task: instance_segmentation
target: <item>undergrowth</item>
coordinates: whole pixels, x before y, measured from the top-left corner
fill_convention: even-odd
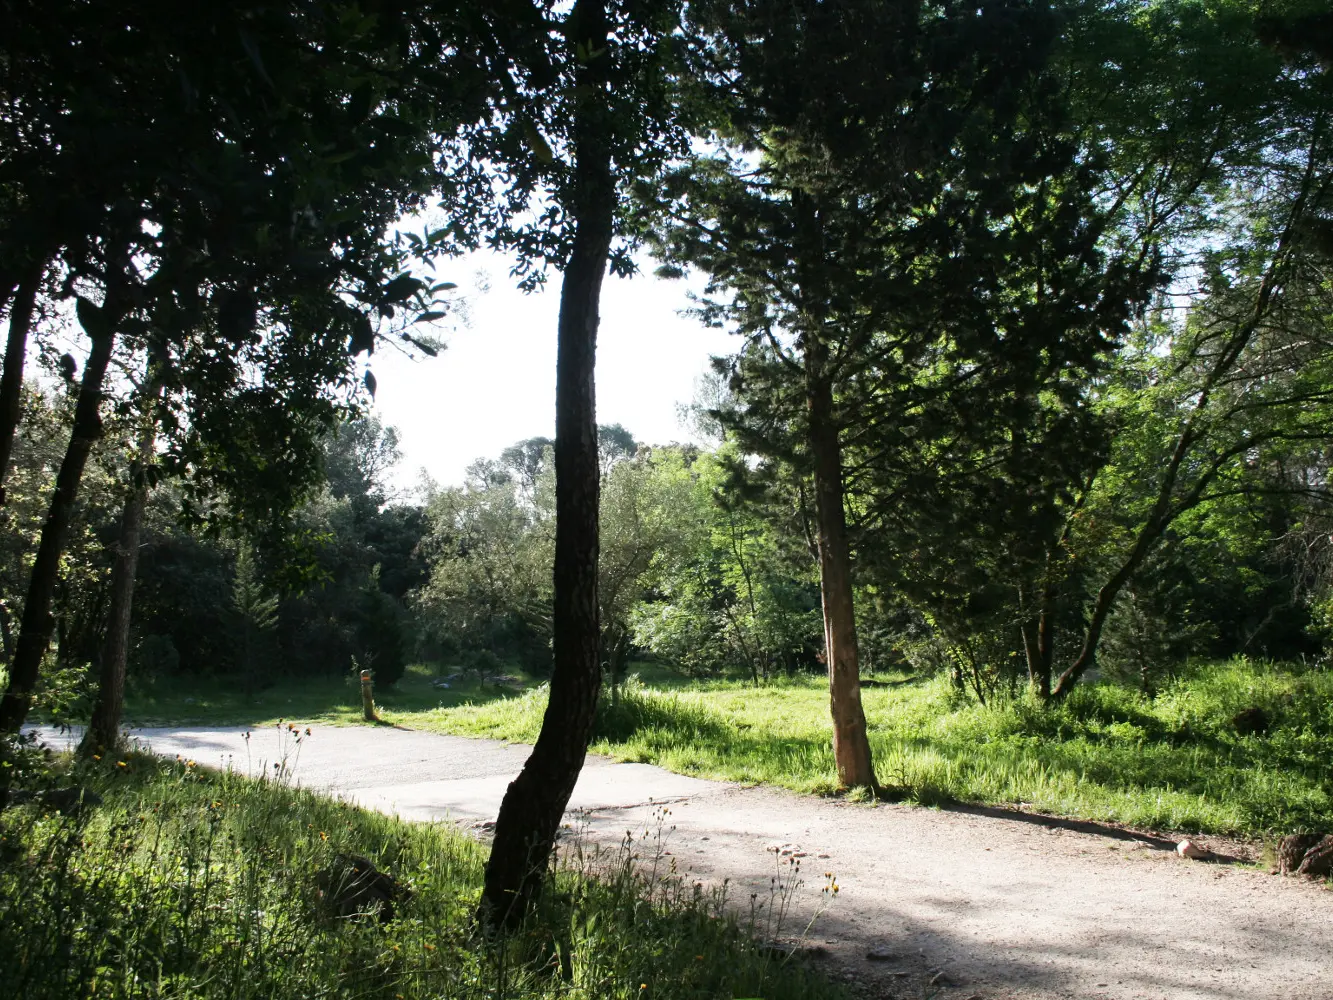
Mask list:
[[[955,694],[944,679],[879,678],[862,692],[879,780],[896,796],[930,805],[955,801],[1020,805],[1050,814],[1151,828],[1254,836],[1333,824],[1333,673],[1295,665],[1237,660],[1187,670],[1152,698],[1108,682],[1084,684],[1057,706],[1039,706],[1022,697],[984,707]],[[593,750],[619,759],[654,763],[678,772],[733,781],[772,783],[805,792],[829,793],[836,787],[826,688],[818,677],[753,686],[738,682],[698,682],[674,690],[628,684],[617,706],[603,704]],[[540,727],[546,692],[540,689],[480,705],[399,715],[395,720],[418,728],[531,742]],[[1262,708],[1273,722],[1267,733],[1242,734],[1231,722],[1245,708]]]
[[[35,1000],[81,998],[465,998],[635,998],[834,998],[838,990],[754,934],[764,926],[729,915],[723,894],[677,879],[644,844],[628,841],[620,853],[589,853],[568,845],[536,912],[518,933],[500,939],[482,937],[472,919],[479,896],[486,848],[446,825],[412,824],[361,810],[273,781],[256,781],[144,755],[76,768],[61,779],[95,789],[104,801],[68,817],[29,803],[0,812],[0,995]],[[387,922],[370,913],[340,917],[320,893],[321,874],[348,853],[367,857],[411,891]]]

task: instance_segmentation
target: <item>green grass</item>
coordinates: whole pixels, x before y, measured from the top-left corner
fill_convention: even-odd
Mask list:
[[[1293,665],[1237,661],[1196,665],[1151,699],[1109,683],[1086,684],[1060,706],[1042,709],[1022,698],[987,708],[957,697],[943,680],[884,675],[862,690],[879,780],[906,798],[927,804],[953,800],[1024,807],[1058,816],[1118,822],[1142,828],[1253,836],[1333,825],[1333,673]],[[821,677],[781,679],[757,688],[741,680],[693,681],[656,665],[640,664],[618,708],[603,700],[593,750],[619,759],[655,763],[677,772],[740,782],[763,782],[819,795],[835,791],[826,685]],[[432,686],[432,674],[420,667],[411,669],[396,690],[377,694],[384,720],[413,728],[523,742],[535,740],[545,705],[545,689],[535,685],[522,692],[464,679],[443,690]],[[283,717],[337,724],[359,722],[356,690],[342,682],[271,688],[247,702],[226,689],[162,688],[156,702],[141,698],[131,702],[131,719],[259,724]],[[1272,713],[1275,727],[1264,736],[1239,736],[1229,722],[1236,712],[1254,705]],[[184,704],[186,689],[198,700]]]
[[[362,724],[362,711],[359,685],[353,677],[285,679],[249,692],[226,678],[163,678],[148,684],[135,684],[126,695],[125,723],[132,726],[175,725],[269,725],[286,718],[329,725]],[[443,679],[425,666],[413,665],[395,686],[375,690],[376,706],[387,716],[409,715],[467,704],[479,704],[509,696],[536,683],[531,676],[513,668],[504,672],[517,683],[496,685],[469,673],[443,681],[448,687],[436,686]]]
[[[67,776],[99,790],[105,803],[71,819],[23,804],[0,815],[0,995],[36,1000],[159,998],[469,998],[631,1000],[746,997],[834,999],[839,990],[752,936],[755,928],[725,915],[722,897],[629,862],[629,850],[653,860],[651,843],[560,869],[536,914],[518,933],[502,941],[482,939],[471,918],[479,896],[485,848],[448,826],[405,823],[287,787],[133,755]],[[319,875],[340,851],[364,855],[411,888],[393,920],[336,916],[318,893]]]
[[[1196,668],[1151,699],[1110,683],[1086,684],[1059,706],[1042,709],[1023,699],[987,708],[954,696],[943,679],[923,681],[884,675],[862,691],[879,780],[906,798],[928,804],[952,800],[992,804],[1019,804],[1052,815],[1116,822],[1146,828],[1256,836],[1301,827],[1328,828],[1333,817],[1333,673],[1240,660]],[[676,687],[631,686],[617,709],[604,706],[592,750],[623,760],[651,762],[682,773],[741,782],[762,782],[823,795],[835,789],[826,688],[821,678],[807,678],[755,687],[739,682],[699,682]],[[515,697],[397,716],[397,721],[420,729],[529,742],[536,738],[545,701],[543,688]],[[1239,736],[1229,722],[1236,712],[1254,705],[1272,713],[1275,727],[1265,736]]]

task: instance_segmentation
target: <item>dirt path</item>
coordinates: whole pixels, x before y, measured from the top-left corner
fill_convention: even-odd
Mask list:
[[[713,883],[729,878],[732,898],[744,903],[752,892],[767,900],[774,873],[798,859],[805,884],[794,898],[785,936],[796,937],[823,903],[824,872],[835,872],[842,891],[816,922],[807,942],[833,975],[853,979],[870,996],[1044,1000],[1057,997],[1183,1000],[1333,1000],[1333,894],[1308,882],[1279,878],[1243,865],[1193,862],[1176,857],[1172,843],[1099,826],[983,809],[930,810],[903,806],[855,804],[682,777],[644,764],[616,764],[599,758],[590,760],[573,798],[570,822],[604,843],[654,830],[656,811],[669,808],[663,833],[679,874]],[[287,761],[299,783],[415,820],[451,819],[484,831],[529,748],[387,728],[320,728]],[[258,771],[282,756],[282,744],[272,729],[255,733],[247,746],[242,729],[139,730],[155,752]]]

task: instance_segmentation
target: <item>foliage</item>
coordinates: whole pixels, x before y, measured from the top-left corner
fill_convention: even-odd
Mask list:
[[[735,490],[731,475],[735,452],[716,455],[700,454],[688,465],[692,489],[677,503],[689,515],[683,518],[676,541],[681,551],[668,561],[649,597],[635,608],[633,618],[636,642],[644,649],[692,674],[714,675],[732,667],[744,667],[757,682],[780,669],[789,672],[812,666],[819,636],[818,589],[808,552],[791,553],[782,533],[765,520],[781,515],[780,501],[771,495],[763,503],[747,502]]]

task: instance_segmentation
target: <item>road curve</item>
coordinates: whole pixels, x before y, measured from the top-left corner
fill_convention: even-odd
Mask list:
[[[799,859],[804,886],[795,896],[785,936],[799,937],[812,916],[819,913],[806,942],[831,974],[857,982],[873,997],[921,997],[927,989],[957,1000],[1049,1000],[1072,997],[1125,1000],[1333,1000],[1333,894],[1308,881],[1276,877],[1243,865],[1196,862],[1177,857],[1170,842],[1105,827],[987,809],[936,810],[885,804],[858,804],[679,776],[652,766],[589,758],[571,803],[570,823],[597,841],[617,844],[627,831],[656,830],[655,813],[666,807],[665,846],[682,876],[715,884],[729,878],[731,897],[747,905],[751,892],[766,900],[775,871]],[[284,761],[295,782],[372,808],[420,821],[453,820],[481,832],[496,815],[502,795],[531,748],[385,727],[320,727],[298,747],[274,727],[261,730],[185,728],[135,730],[134,735],[157,753],[257,773]],[[841,893],[823,912],[825,872],[835,872]]]

